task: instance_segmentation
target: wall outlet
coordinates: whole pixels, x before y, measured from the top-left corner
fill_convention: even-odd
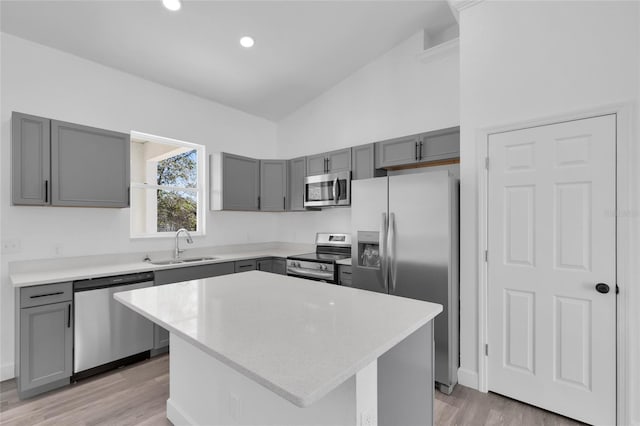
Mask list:
[[[360,421],[359,426],[377,426],[377,419],[375,414],[370,411],[366,411],[368,412],[361,412],[360,415]]]
[[[60,244],[55,244],[53,248],[53,249],[55,256],[62,256],[63,254],[63,246]]]
[[[21,241],[17,239],[13,239],[9,240],[3,240],[2,243],[1,250],[2,254],[6,254],[19,253],[21,250]]]
[[[230,392],[229,395],[229,414],[232,419],[236,421],[237,421],[239,417],[240,403],[240,398],[235,394]]]

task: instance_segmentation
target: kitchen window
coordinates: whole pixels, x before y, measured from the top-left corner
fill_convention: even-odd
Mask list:
[[[205,174],[204,167],[205,151],[204,146],[182,141],[135,132],[131,133],[131,181],[130,224],[131,238],[172,236],[179,228],[184,228],[194,235],[204,235],[204,208],[205,204],[204,178]]]

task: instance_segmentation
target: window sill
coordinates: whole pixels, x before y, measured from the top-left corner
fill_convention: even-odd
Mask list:
[[[175,238],[175,232],[170,233],[154,234],[144,234],[130,235],[129,239],[132,240],[160,239],[171,238]],[[202,237],[206,236],[206,233],[202,232],[190,232],[190,235],[195,238]]]

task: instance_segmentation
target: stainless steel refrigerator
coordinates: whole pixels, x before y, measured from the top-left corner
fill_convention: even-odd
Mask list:
[[[440,390],[449,394],[457,382],[457,371],[459,364],[459,233],[458,180],[447,171],[435,171],[352,181],[352,267],[353,287],[442,304],[445,310],[434,321],[435,355],[435,380]]]

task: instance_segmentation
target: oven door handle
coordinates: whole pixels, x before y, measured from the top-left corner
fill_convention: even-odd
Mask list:
[[[288,267],[287,272],[292,273],[299,275],[306,276],[323,279],[331,279],[335,278],[333,272],[326,272],[312,271],[312,270],[293,267]]]

